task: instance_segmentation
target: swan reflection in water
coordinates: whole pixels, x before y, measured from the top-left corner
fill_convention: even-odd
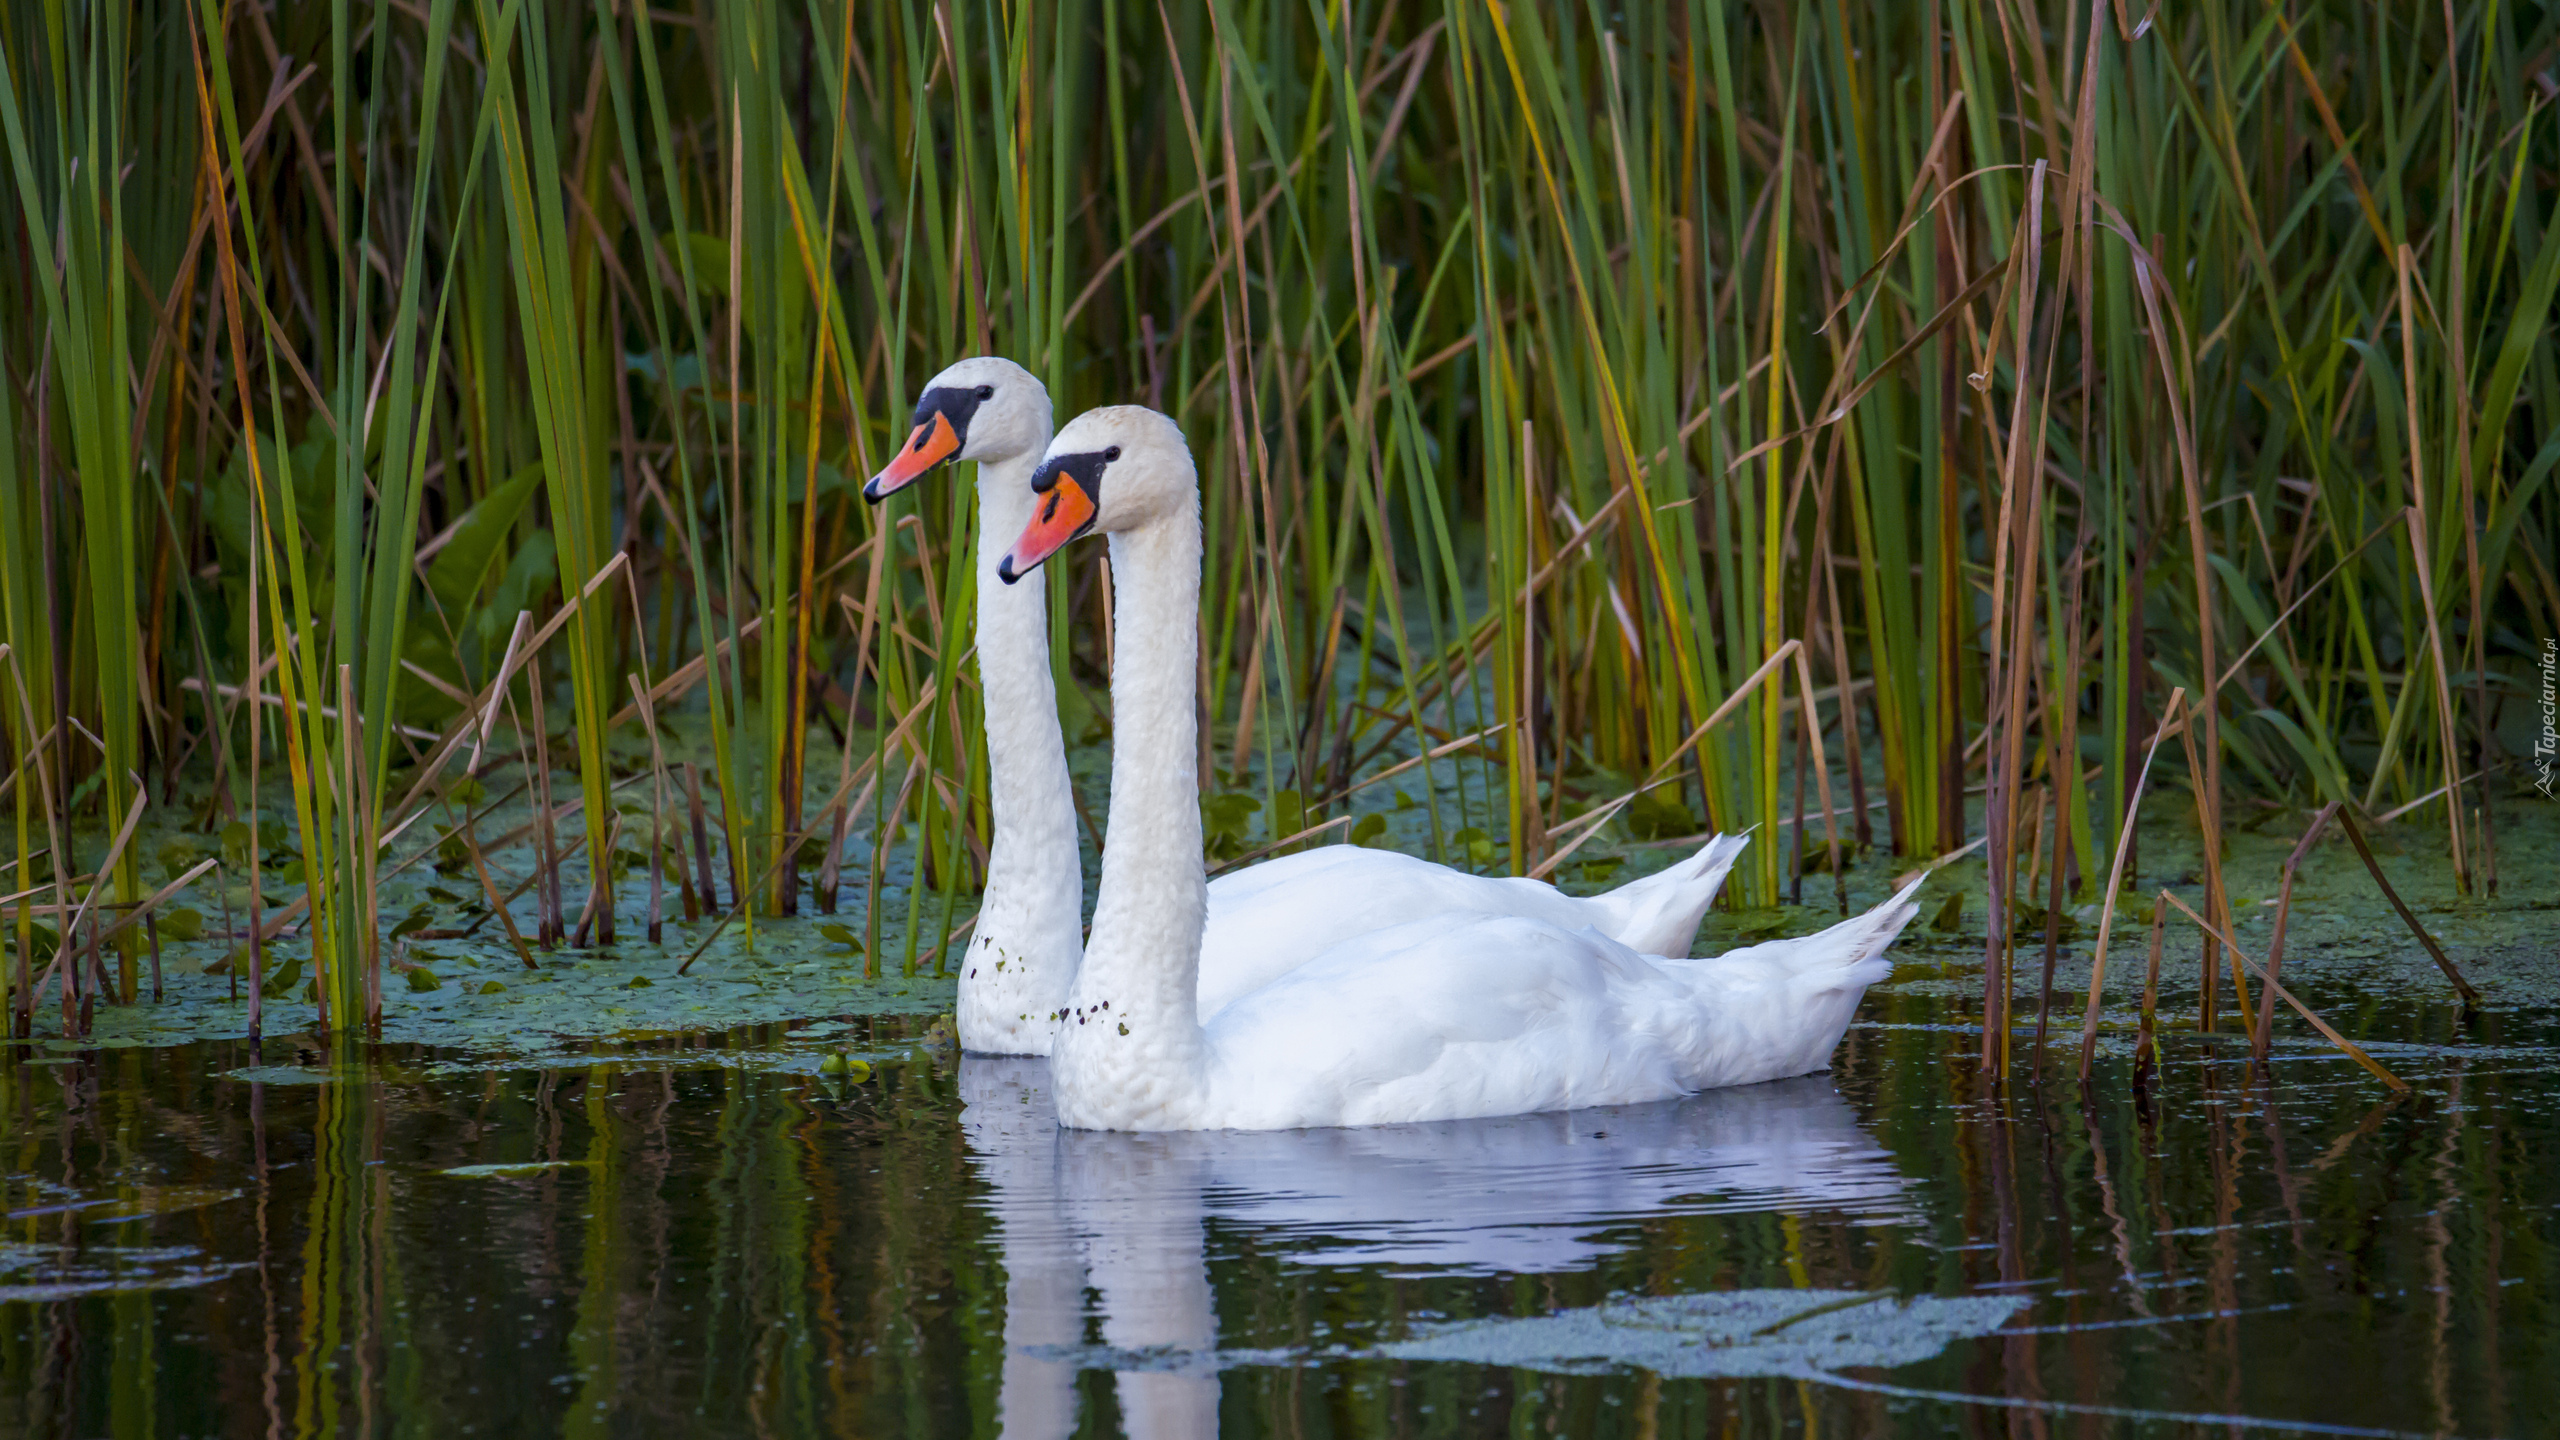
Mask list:
[[[1063,1437],[1077,1428],[1076,1351],[1092,1338],[1121,1355],[1140,1351],[1155,1362],[1115,1376],[1125,1431],[1134,1437],[1215,1435],[1217,1426],[1216,1319],[1207,1269],[1206,1222],[1246,1227],[1284,1243],[1293,1263],[1438,1273],[1540,1273],[1583,1269],[1624,1247],[1618,1226],[1664,1215],[1816,1208],[1877,1224],[1911,1217],[1904,1179],[1825,1075],[1710,1091],[1656,1104],[1356,1129],[1134,1133],[1060,1130],[1050,1101],[1046,1059],[968,1055],[961,1065],[962,1127],[998,1231],[1007,1280],[1000,1420],[1005,1437]],[[1100,1334],[1088,1332],[1087,1288]]]

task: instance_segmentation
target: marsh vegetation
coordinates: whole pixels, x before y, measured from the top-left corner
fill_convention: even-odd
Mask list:
[[[1379,841],[1380,771],[1404,763],[1436,858],[1567,879],[1650,838],[1769,826],[1732,887],[1742,908],[1803,898],[1804,874],[1991,844],[1989,969],[2040,919],[2098,898],[2170,695],[2183,689],[2195,761],[2170,744],[2159,775],[2205,830],[2335,801],[2432,829],[2465,892],[2495,891],[2499,802],[2520,780],[2533,640],[2560,627],[2553,557],[2552,21],[2507,5],[2388,16],[2362,7],[1664,5],[1626,14],[1466,5],[630,6],[20,7],[0,41],[9,185],[0,270],[0,489],[15,1023],[140,996],[153,923],[116,925],[173,882],[229,887],[244,968],[304,962],[332,1029],[370,1026],[386,980],[381,878],[435,851],[480,908],[524,889],[523,947],[628,944],[678,914],[840,914],[878,965],[885,917],[905,966],[962,924],[987,834],[960,484],[875,512],[856,498],[922,378],[960,353],[1008,353],[1045,375],[1062,411],[1139,397],[1178,416],[1201,458],[1211,540],[1203,648],[1212,843],[1240,854],[1327,824]],[[1055,670],[1073,729],[1107,732],[1105,580],[1091,558],[1054,570]],[[228,839],[173,870],[126,836],[142,818]],[[485,834],[481,811],[514,788],[533,801],[530,832]],[[2230,919],[2210,855],[2195,906]]]
[[[1043,376],[1060,414],[1137,399],[1180,420],[1204,485],[1202,809],[1212,865],[1343,838],[1585,889],[1658,867],[1706,832],[1758,829],[1709,942],[1799,930],[1972,842],[1842,1052],[1841,1094],[1910,1194],[1886,1220],[1793,1192],[1722,1214],[1713,1184],[1566,1265],[1411,1275],[1322,1259],[1328,1240],[1192,1214],[1219,1309],[1233,1431],[1475,1433],[1520,1412],[1595,1434],[1640,1414],[1746,1431],[1952,1423],[1943,1391],[2099,1406],[2132,1431],[2217,1412],[2495,1431],[2549,1410],[2551,989],[2527,946],[2552,898],[2553,809],[2534,789],[2545,650],[2560,633],[2559,17],[2528,6],[1863,0],[1526,5],[1454,0],[347,1],[40,4],[0,17],[0,986],[9,1025],[0,1378],[35,1430],[192,1431],[200,1397],[135,1377],[220,1369],[227,1425],[362,1431],[432,1389],[411,1347],[482,1332],[464,1297],[507,1304],[489,1384],[564,1385],[559,1424],[715,1412],[939,1433],[989,1418],[1006,1274],[934,1022],[991,835],[965,475],[862,502],[926,378],[964,354],[1005,354]],[[1797,1378],[1719,1380],[1393,1357],[1433,1322],[1741,1287],[1956,1297],[2034,1283],[2036,1311],[1952,1347],[1898,1399]],[[1110,578],[1094,552],[1043,569],[1088,863],[1103,835]],[[1126,1355],[1098,1327],[1061,1354],[1101,1429]],[[2338,1392],[2337,1355],[2426,1356],[2423,1392]],[[2264,1362],[2240,1321],[2296,1326],[2313,1368]],[[630,1309],[665,1283],[726,1296],[708,1319]],[[2271,970],[2371,1068],[2276,1006]]]

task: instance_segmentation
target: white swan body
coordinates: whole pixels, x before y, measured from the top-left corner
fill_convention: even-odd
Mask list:
[[[1524,917],[1441,917],[1363,936],[1333,949],[1219,1014],[1206,1028],[1204,1104],[1175,1105],[1176,1128],[1277,1129],[1496,1116],[1643,1102],[1824,1070],[1865,989],[1890,971],[1881,953],[1915,911],[1906,892],[1885,906],[1812,937],[1767,943],[1704,960],[1646,956],[1595,932]]]
[[[962,963],[955,1012],[963,1049],[978,1053],[1046,1055],[1082,946],[1082,892],[1074,804],[1051,671],[1045,586],[999,583],[999,545],[1024,527],[1039,500],[1028,481],[1053,431],[1050,399],[1038,378],[1007,359],[973,356],[928,381],[908,441],[864,490],[876,502],[946,462],[978,462],[977,658],[984,692],[994,825],[987,884],[975,931]],[[1575,898],[1542,881],[1473,875],[1395,852],[1327,845],[1233,871],[1209,883],[1196,1004],[1204,1019],[1341,942],[1377,929],[1448,912],[1532,916],[1570,927],[1590,926],[1644,952],[1685,954],[1738,849],[1711,844],[1675,865],[1596,897]]]
[[[1534,918],[1555,925],[1591,929],[1639,949],[1681,954],[1690,947],[1700,920],[1742,848],[1741,839],[1720,837],[1672,867],[1599,896],[1577,899],[1538,879],[1474,875],[1397,852],[1333,845],[1268,861],[1209,881],[1197,1001],[1201,1020],[1212,1020],[1239,998],[1258,992],[1339,944],[1420,918],[1457,914]]]
[[[1814,935],[1695,961],[1641,953],[1592,929],[1525,914],[1443,913],[1341,941],[1201,1021],[1195,999],[1207,902],[1196,791],[1195,660],[1201,549],[1197,479],[1179,429],[1155,411],[1126,406],[1087,412],[1054,438],[1032,481],[1042,500],[998,574],[1010,582],[1087,528],[1109,533],[1116,600],[1115,729],[1110,837],[1094,921],[1052,1052],[1057,1112],[1066,1126],[1112,1130],[1261,1129],[1430,1121],[1662,1099],[1697,1089],[1779,1078],[1825,1068],[1864,988],[1887,973],[1881,954],[1915,913],[1916,881],[1877,909]],[[1349,903],[1323,886],[1305,904]],[[1709,847],[1728,866],[1740,840]]]

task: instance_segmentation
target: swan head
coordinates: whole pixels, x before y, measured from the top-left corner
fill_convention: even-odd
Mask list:
[[[1051,403],[1042,381],[1021,366],[999,356],[976,356],[957,362],[930,379],[914,410],[910,437],[862,491],[867,500],[877,503],[945,462],[1003,460],[1032,452],[1044,443],[1051,419]]]
[[[1013,583],[1072,540],[1090,531],[1115,532],[1131,530],[1197,505],[1198,481],[1191,453],[1178,426],[1169,417],[1142,406],[1110,406],[1088,411],[1076,417],[1051,441],[1030,482],[1039,499],[1032,519],[997,569],[1002,580]]]

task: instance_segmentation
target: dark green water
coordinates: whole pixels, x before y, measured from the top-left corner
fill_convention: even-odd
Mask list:
[[[2287,1014],[2263,1076],[2233,1033],[2196,1034],[2198,945],[2173,929],[2161,973],[2164,1069],[2137,1088],[2130,1055],[2147,931],[2129,912],[2116,935],[2096,1084],[2033,1077],[2031,1027],[2015,1036],[2021,1074],[2003,1089],[1980,1079],[1980,877],[1952,869],[1937,894],[1970,897],[1907,931],[1828,1074],[1632,1109],[1364,1131],[1144,1137],[1058,1133],[1038,1065],[956,1055],[934,1027],[947,981],[858,981],[858,964],[789,928],[687,977],[647,948],[438,967],[509,988],[396,992],[387,1043],[325,1069],[305,1038],[238,1043],[239,1005],[174,946],[168,1003],[102,1011],[97,1038],[0,1047],[0,1437],[417,1435],[1235,1436],[2560,1435],[2560,948],[2552,944],[2560,810],[2525,806],[2507,825],[2507,892],[2494,904],[2454,896],[2413,826],[2379,837],[2386,862],[2485,1000],[2468,1016],[2341,845],[2304,869],[2283,978],[2411,1087],[2398,1098]],[[2283,825],[2233,843],[2237,935],[2263,948]],[[2193,843],[2147,830],[2137,893],[2193,883]],[[2057,1013],[2087,988],[2091,911],[2064,935]],[[1711,918],[1704,943],[1824,922],[1821,911]],[[824,1057],[848,1052],[877,1066],[865,1080],[820,1072]],[[2031,949],[2016,1005],[2031,1018],[2039,984]]]
[[[2314,1045],[2288,1042],[2264,1081],[2228,1046],[2181,1035],[2146,1097],[2114,1059],[2085,1108],[2075,1085],[1975,1086],[1959,1001],[1875,991],[1830,1075],[1627,1110],[1358,1132],[1157,1138],[1058,1133],[1045,1112],[1043,1069],[910,1044],[923,1020],[858,1021],[820,1041],[778,1025],[658,1042],[518,1071],[443,1070],[419,1047],[386,1046],[360,1074],[328,1080],[273,1043],[260,1069],[239,1043],[30,1055],[0,1067],[8,1219],[0,1272],[0,1433],[12,1435],[1548,1435],[2193,1434],[2292,1429],[2466,1435],[2560,1434],[2560,1025],[2522,1004],[2462,1023],[2427,997],[2374,996],[2363,1029],[2452,1042],[2381,1047],[2416,1092],[2402,1101]],[[890,1059],[864,1084],[786,1068],[843,1042]],[[1545,1326],[1452,1326],[1452,1321],[1545,1316]]]

